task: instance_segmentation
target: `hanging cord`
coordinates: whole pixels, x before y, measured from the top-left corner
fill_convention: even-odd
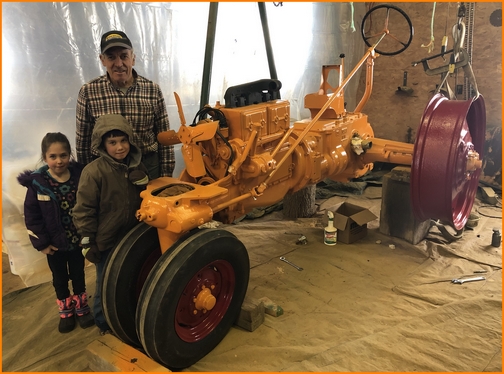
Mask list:
[[[426,48],[428,48],[428,53],[430,53],[433,51],[434,47],[434,22],[435,16],[436,2],[433,3],[433,8],[431,20],[431,36],[430,43],[426,45],[422,44],[421,47]]]
[[[356,30],[354,22],[354,7],[353,2],[350,2],[351,10],[351,23],[350,27],[352,31],[353,32],[357,31]]]
[[[448,1],[447,5],[448,7],[447,9],[446,20],[445,24],[444,35],[442,39],[441,52],[441,57],[446,61],[444,54],[445,53],[447,49],[448,39],[447,32],[448,22],[449,16],[450,4]]]

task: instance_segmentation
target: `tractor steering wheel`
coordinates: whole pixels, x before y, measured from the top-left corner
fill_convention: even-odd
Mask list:
[[[382,55],[396,55],[402,52],[409,47],[413,38],[414,30],[410,19],[406,13],[396,6],[384,4],[372,8],[363,17],[361,28],[361,34],[365,43],[369,47],[373,46],[377,41],[381,45],[381,49],[374,48],[376,52]],[[394,24],[394,34],[401,35],[400,39],[392,34],[389,29],[389,20]]]

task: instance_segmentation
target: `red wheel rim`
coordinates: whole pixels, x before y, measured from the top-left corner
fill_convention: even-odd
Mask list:
[[[457,230],[462,229],[465,225],[472,209],[481,171],[481,165],[476,166],[475,170],[468,170],[468,160],[471,154],[479,155],[478,159],[482,159],[485,137],[486,119],[484,99],[481,95],[477,98],[465,101],[459,100],[449,100],[441,94],[437,94],[431,100],[425,109],[415,142],[411,174],[411,199],[414,213],[420,220],[437,219],[450,224]]]
[[[232,266],[229,262],[222,260],[217,260],[206,266],[196,273],[193,277],[187,284],[178,302],[175,317],[175,329],[179,337],[184,341],[190,343],[196,342],[204,338],[217,327],[228,309],[234,292],[235,284],[235,274]],[[212,294],[216,300],[215,306],[210,310],[205,312],[197,309],[194,301],[203,288],[211,289]]]

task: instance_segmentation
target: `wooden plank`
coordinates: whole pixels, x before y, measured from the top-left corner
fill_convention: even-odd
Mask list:
[[[239,316],[235,322],[236,325],[245,329],[252,332],[264,322],[265,315],[265,311],[263,302],[253,298],[246,296],[241,308]]]
[[[101,337],[90,343],[86,348],[86,353],[89,358],[89,367],[96,372],[170,372],[170,370],[162,366],[143,353],[119,340],[117,337],[108,334]]]

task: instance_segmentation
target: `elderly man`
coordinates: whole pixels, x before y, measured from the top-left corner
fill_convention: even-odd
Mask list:
[[[78,161],[85,165],[98,156],[96,150],[91,148],[91,135],[97,119],[104,114],[121,114],[128,120],[133,130],[134,141],[142,151],[142,162],[148,170],[150,179],[154,179],[160,176],[172,176],[175,164],[173,146],[163,146],[157,142],[157,134],[170,129],[166,107],[162,92],[159,85],[137,74],[133,67],[135,63],[135,56],[131,41],[124,32],[115,30],[104,33],[101,39],[101,52],[99,56],[102,64],[106,69],[106,74],[92,80],[81,87],[77,100],[76,115],[76,148]]]

